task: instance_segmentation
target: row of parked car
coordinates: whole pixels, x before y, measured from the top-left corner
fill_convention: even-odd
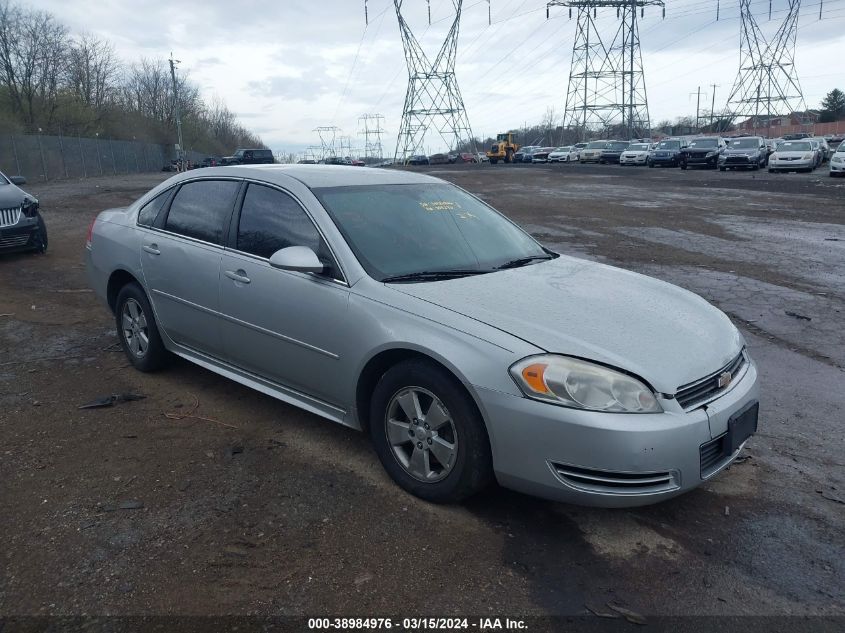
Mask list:
[[[523,146],[514,156],[514,162],[537,163],[572,162],[647,166],[652,167],[679,167],[684,170],[693,167],[717,168],[722,171],[730,169],[759,169],[768,167],[769,172],[784,171],[812,171],[830,160],[830,175],[845,173],[844,146],[841,139],[796,135],[792,137],[769,139],[758,136],[740,136],[725,138],[716,136],[668,138],[655,143],[644,138],[632,141],[600,140],[553,148],[547,147]]]

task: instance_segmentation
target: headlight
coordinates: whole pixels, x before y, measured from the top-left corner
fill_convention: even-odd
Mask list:
[[[811,153],[807,153],[809,154],[805,154],[803,157],[804,160],[808,160],[813,158],[813,154]]]
[[[530,398],[564,406],[595,411],[634,413],[661,413],[662,409],[651,390],[639,380],[623,373],[600,365],[569,357],[553,355],[527,357],[510,368],[511,375],[524,394]]]
[[[23,214],[27,217],[34,217],[37,213],[39,207],[39,203],[36,199],[27,197],[23,200],[22,205],[22,210]]]
[[[709,158],[715,155],[716,153],[717,152],[711,151],[707,153],[705,157],[708,158]]]
[[[839,163],[845,162],[842,157],[837,157],[835,156],[832,160],[832,162]]]

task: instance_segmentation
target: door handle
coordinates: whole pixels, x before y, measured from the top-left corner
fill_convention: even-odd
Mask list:
[[[157,244],[153,244],[147,245],[146,244],[142,246],[143,250],[148,253],[154,255],[160,255],[160,250],[158,249]]]
[[[223,273],[230,279],[237,282],[245,284],[249,284],[251,280],[246,274],[244,270],[240,269],[236,271],[232,271],[228,270]]]

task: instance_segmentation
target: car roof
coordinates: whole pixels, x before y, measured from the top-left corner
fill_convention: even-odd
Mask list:
[[[209,172],[203,171],[203,176],[253,177],[264,181],[284,185],[287,178],[294,178],[310,188],[322,188],[364,185],[408,184],[442,182],[437,178],[404,170],[375,168],[355,169],[344,165],[268,164],[266,165],[242,165],[210,168]],[[185,178],[195,177],[197,172],[185,172]]]

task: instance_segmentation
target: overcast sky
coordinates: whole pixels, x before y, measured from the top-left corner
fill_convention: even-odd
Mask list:
[[[359,148],[363,145],[358,118],[364,113],[384,114],[385,147],[392,156],[407,86],[407,73],[393,0],[368,0],[369,26],[364,25],[364,0],[212,0],[173,2],[149,0],[30,0],[26,5],[50,11],[74,33],[91,32],[113,42],[120,57],[130,63],[143,57],[165,59],[171,51],[207,98],[221,97],[240,119],[276,152],[298,152],[319,142],[315,127],[337,125]],[[465,0],[456,68],[457,78],[475,136],[492,135],[523,124],[539,122],[550,105],[562,115],[576,23],[564,8],[553,8],[547,21],[545,0],[491,0],[492,25],[488,25],[487,0]],[[662,20],[659,8],[649,7],[640,23],[643,61],[652,123],[695,112],[695,91],[702,86],[702,108],[710,103],[712,84],[716,84],[716,109],[723,107],[738,70],[739,58],[739,0],[721,0],[720,20],[716,22],[716,0],[666,0],[666,18]],[[808,107],[816,107],[831,88],[845,89],[842,61],[845,42],[845,0],[803,0],[795,61]],[[427,25],[426,0],[404,0],[403,14],[429,56],[434,57],[454,14],[452,0],[431,0],[432,26]],[[789,0],[773,0],[773,20],[768,21],[768,0],[752,0],[757,19],[765,37],[775,32]],[[600,10],[597,23],[609,42],[619,25],[614,9]],[[428,138],[427,151],[443,150],[435,138]],[[823,1],[823,20],[817,19]]]

